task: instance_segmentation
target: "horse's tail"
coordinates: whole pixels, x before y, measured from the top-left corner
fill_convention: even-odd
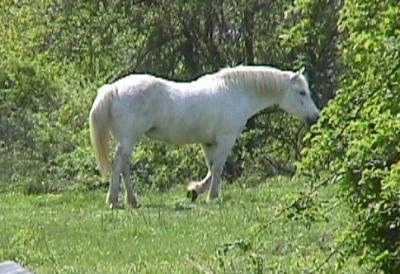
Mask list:
[[[90,133],[91,142],[94,149],[95,156],[101,173],[103,176],[107,175],[111,168],[111,162],[109,157],[110,151],[109,141],[110,137],[110,107],[112,100],[113,96],[117,91],[115,87],[111,85],[104,85],[99,89],[96,97],[92,106],[89,117]]]

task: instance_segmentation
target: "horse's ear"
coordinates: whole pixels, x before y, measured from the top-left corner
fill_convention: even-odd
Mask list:
[[[305,70],[304,66],[300,68],[297,72],[293,73],[291,77],[290,78],[291,81],[294,81],[298,79],[300,75],[302,75],[303,74]]]
[[[296,72],[292,74],[290,78],[290,81],[296,81],[299,77],[301,73],[300,72]]]

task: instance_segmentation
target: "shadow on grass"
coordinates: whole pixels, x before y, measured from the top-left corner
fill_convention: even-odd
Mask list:
[[[188,201],[180,201],[182,202],[168,203],[150,203],[142,204],[141,208],[156,209],[168,211],[186,211],[194,209],[196,206],[195,204]]]

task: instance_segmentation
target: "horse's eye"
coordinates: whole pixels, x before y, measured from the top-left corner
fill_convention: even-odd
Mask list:
[[[307,93],[303,90],[298,93],[302,96],[305,96],[306,94]]]

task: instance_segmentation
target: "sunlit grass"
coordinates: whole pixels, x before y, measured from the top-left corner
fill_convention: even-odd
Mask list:
[[[166,193],[142,193],[143,206],[139,209],[109,210],[105,204],[105,193],[98,191],[81,193],[77,192],[67,192],[56,195],[25,196],[20,194],[0,194],[0,260],[12,259],[19,262],[38,273],[194,273],[210,270],[220,273],[241,273],[260,269],[261,273],[299,273],[310,270],[316,265],[315,260],[323,259],[331,251],[335,234],[348,223],[348,215],[344,211],[332,212],[329,223],[319,222],[308,228],[302,223],[285,218],[278,218],[265,230],[256,237],[249,236],[258,223],[264,223],[272,219],[278,210],[288,205],[299,193],[301,185],[284,178],[276,178],[255,186],[247,187],[244,181],[225,187],[223,201],[206,204],[203,199],[191,204],[184,196],[184,188],[180,186]]]

